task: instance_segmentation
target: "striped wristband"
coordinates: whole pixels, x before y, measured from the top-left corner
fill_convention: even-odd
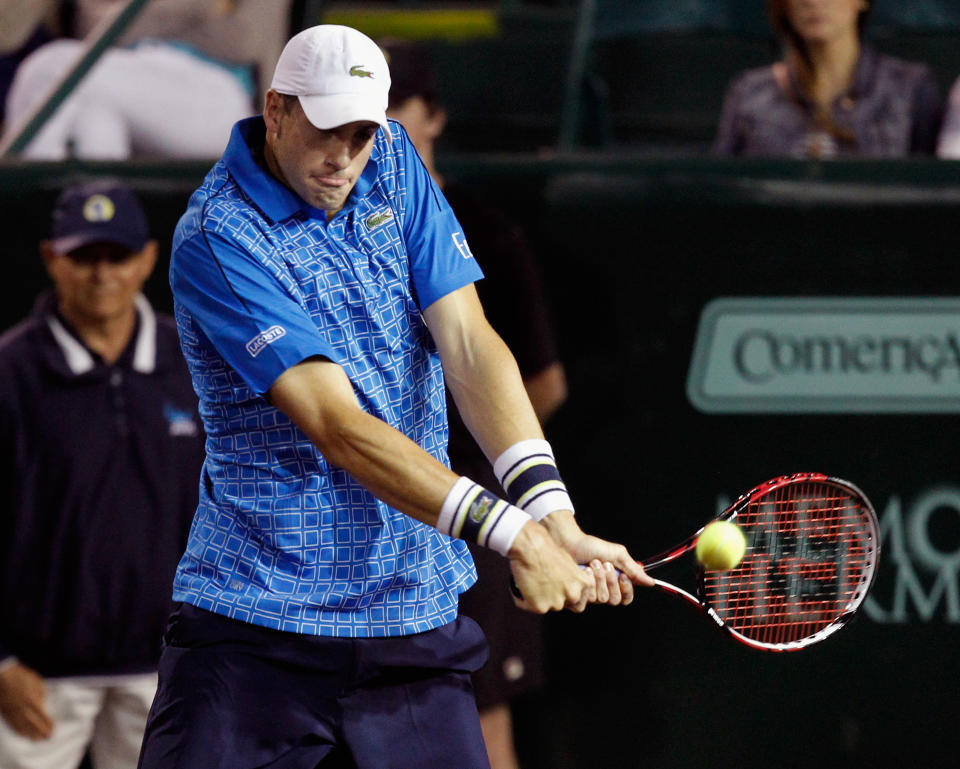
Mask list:
[[[461,477],[454,485],[444,501],[437,524],[440,531],[453,537],[464,539],[489,548],[505,556],[521,528],[531,520],[529,515],[465,477]]]
[[[573,510],[572,502],[558,471],[550,444],[543,439],[531,439],[518,442],[503,452],[494,464],[494,471],[509,500],[530,515],[534,520],[539,521],[551,513],[560,510]]]

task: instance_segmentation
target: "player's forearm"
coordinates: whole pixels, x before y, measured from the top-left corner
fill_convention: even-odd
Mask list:
[[[407,437],[380,419],[363,411],[353,395],[349,381],[340,367],[326,361],[312,360],[291,368],[281,376],[270,390],[270,400],[302,430],[330,464],[347,471],[372,493],[392,507],[430,525],[436,524],[443,501],[458,477]]]
[[[430,525],[436,525],[443,502],[458,477],[441,463],[408,438],[378,418],[358,410],[342,417],[334,431],[321,435],[308,429],[307,433],[330,463],[347,471],[374,495],[393,508]]]
[[[331,364],[308,363],[297,367],[291,376],[284,375],[271,390],[275,405],[290,416],[310,439],[331,465],[344,469],[375,496],[392,507],[451,536],[466,539],[507,555],[516,536],[527,524],[536,525],[528,515],[467,478],[456,475],[415,443],[380,419],[362,411],[352,398],[345,400],[343,386],[346,381],[340,368]],[[309,398],[298,397],[304,385],[319,384],[321,378],[339,392],[332,405],[325,400],[322,388],[315,391],[319,397]]]
[[[473,338],[465,339],[456,355],[446,357],[444,361],[445,378],[461,417],[487,458],[492,462],[506,449],[521,440],[543,437],[541,426],[529,398],[513,355],[495,332],[490,329]]]
[[[542,432],[512,353],[486,320],[473,285],[468,285],[439,299],[424,310],[424,318],[440,353],[446,381],[466,425],[482,450],[491,462],[510,446],[525,439],[542,438]]]
[[[415,443],[383,421],[361,409],[345,372],[340,366],[324,359],[314,358],[288,369],[277,380],[267,393],[270,401],[290,418],[309,438],[330,464],[345,470],[377,497],[391,506],[452,536],[464,538],[494,549],[506,556],[516,534],[530,521],[530,516],[493,495],[469,479],[457,476]]]

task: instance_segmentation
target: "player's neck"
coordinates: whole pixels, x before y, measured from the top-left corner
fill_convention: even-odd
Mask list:
[[[269,142],[265,141],[260,152],[254,153],[254,158],[258,165],[269,174],[289,188],[289,186],[272,150],[269,145]]]

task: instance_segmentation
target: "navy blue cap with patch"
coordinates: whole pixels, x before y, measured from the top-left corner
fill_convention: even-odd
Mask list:
[[[62,191],[55,204],[52,217],[51,241],[54,249],[60,253],[68,253],[82,246],[98,242],[114,243],[139,252],[150,239],[146,215],[139,200],[133,190],[121,183],[113,180],[101,180],[74,185]]]

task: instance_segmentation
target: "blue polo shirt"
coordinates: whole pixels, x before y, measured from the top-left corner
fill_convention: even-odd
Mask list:
[[[207,440],[199,505],[174,583],[174,598],[229,617],[272,628],[306,634],[353,637],[397,636],[426,631],[456,618],[458,596],[477,578],[466,546],[380,502],[345,471],[329,464],[302,432],[262,397],[282,372],[311,356],[323,356],[344,367],[363,409],[390,424],[446,465],[447,429],[444,387],[439,357],[422,318],[421,309],[482,276],[452,212],[399,125],[392,122],[393,143],[379,132],[368,164],[343,209],[330,221],[266,172],[253,160],[263,143],[263,119],[252,118],[236,124],[225,153],[192,197],[174,235],[170,276],[181,343],[199,399]]]

